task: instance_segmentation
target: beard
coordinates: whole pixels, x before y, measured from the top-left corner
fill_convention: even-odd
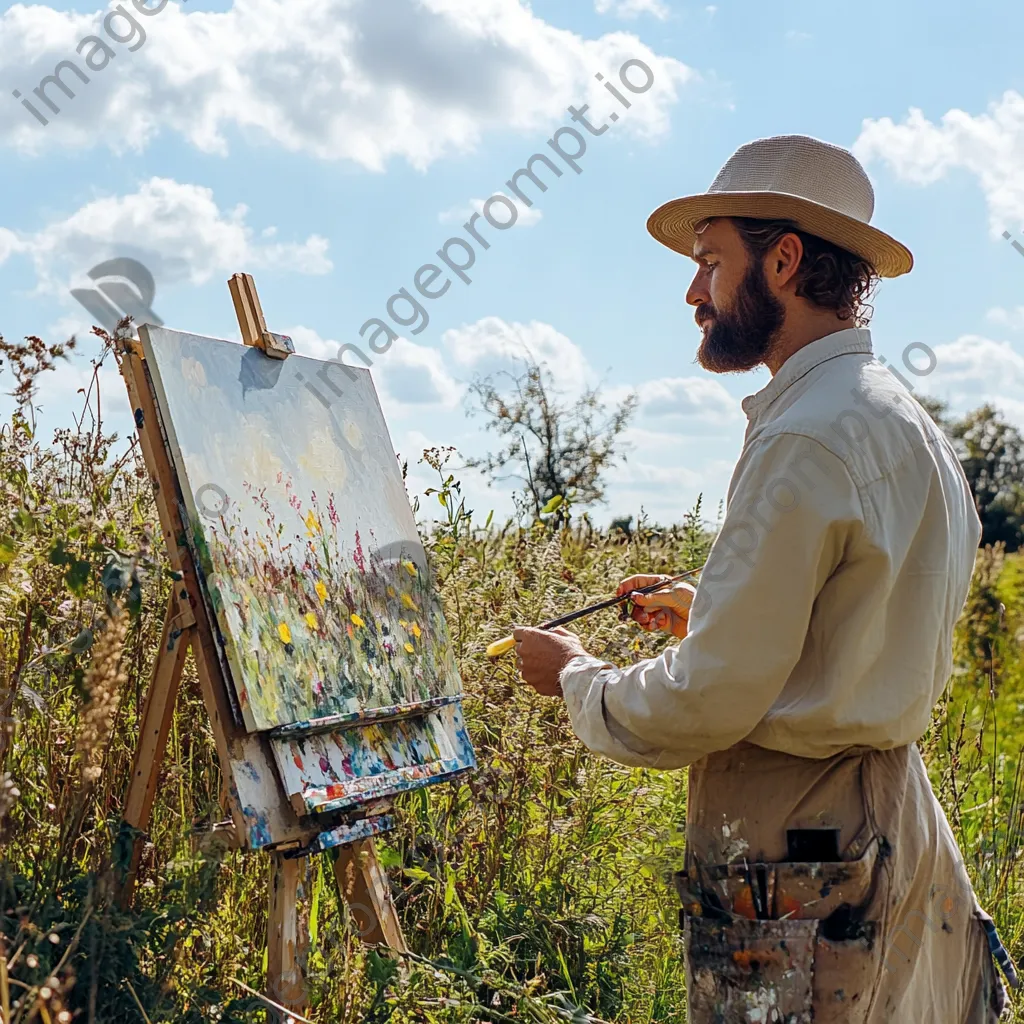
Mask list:
[[[782,303],[770,293],[761,260],[754,257],[738,288],[733,308],[728,311],[717,309],[710,303],[700,304],[695,315],[699,323],[711,316],[712,320],[696,354],[699,365],[710,372],[721,373],[747,371],[764,362],[785,319],[785,309]]]

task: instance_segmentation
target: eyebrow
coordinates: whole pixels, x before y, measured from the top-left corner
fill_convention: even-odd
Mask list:
[[[715,254],[718,252],[712,247],[695,247],[693,251],[693,260],[699,260],[710,254]]]

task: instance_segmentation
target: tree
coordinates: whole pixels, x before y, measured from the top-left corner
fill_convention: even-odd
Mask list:
[[[1024,546],[1024,439],[1018,429],[1002,420],[993,405],[986,404],[960,419],[948,416],[946,403],[922,396],[921,403],[950,439],[970,485],[983,528],[982,545],[1005,543],[1007,551],[1015,551]]]
[[[621,437],[637,407],[637,396],[632,393],[610,411],[598,388],[589,388],[571,404],[556,388],[548,367],[529,357],[522,372],[503,371],[497,375],[476,379],[470,387],[488,421],[487,429],[508,440],[502,448],[483,457],[466,460],[468,466],[486,471],[494,481],[518,479],[536,518],[557,498],[584,506],[603,502],[605,491],[604,472],[621,459],[625,446]]]

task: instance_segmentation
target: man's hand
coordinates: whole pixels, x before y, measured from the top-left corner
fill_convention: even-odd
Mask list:
[[[576,656],[587,653],[576,635],[562,628],[547,630],[529,627],[518,627],[512,632],[516,640],[517,662],[523,680],[540,694],[546,696],[561,696],[560,675],[563,668]]]
[[[669,632],[681,640],[687,635],[690,607],[697,589],[687,583],[680,581],[660,592],[645,595],[639,594],[630,599],[633,603],[632,618],[647,631],[659,630]],[[623,580],[616,591],[620,596],[671,578],[665,575],[649,575],[639,574]]]

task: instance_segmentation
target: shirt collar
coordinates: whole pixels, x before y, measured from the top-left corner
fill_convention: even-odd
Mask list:
[[[742,399],[742,408],[748,419],[752,419],[776,399],[793,384],[823,362],[841,355],[853,353],[864,353],[869,354],[873,352],[870,331],[866,328],[847,328],[823,337],[808,344],[791,355],[763,389]]]

